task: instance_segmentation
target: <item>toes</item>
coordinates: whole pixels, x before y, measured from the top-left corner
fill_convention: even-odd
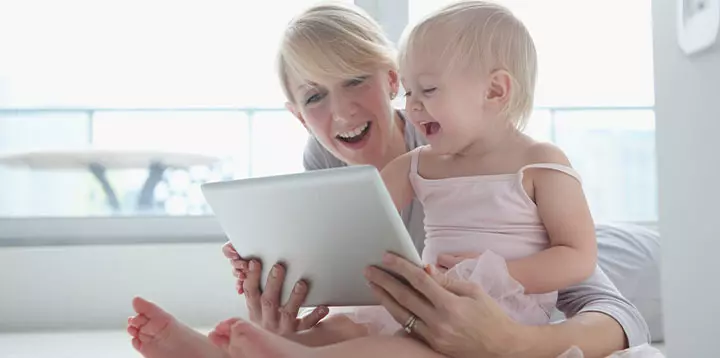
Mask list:
[[[158,306],[155,304],[140,297],[135,297],[132,302],[132,305],[134,309],[138,314],[142,314],[151,319],[156,318],[154,317],[171,316],[164,311]]]
[[[130,317],[128,324],[135,327],[140,328],[141,328],[147,324],[149,320],[149,318],[143,314],[140,314],[136,316],[131,318]]]
[[[259,327],[255,326],[253,323],[245,321],[240,319],[236,319],[231,325],[230,332],[230,336],[232,340],[255,340],[263,338],[262,332]]]
[[[135,349],[139,351],[141,350],[142,344],[138,338],[133,338],[132,340],[132,344]]]
[[[231,334],[231,329],[234,324],[239,321],[241,320],[237,318],[231,318],[221,322],[216,326],[214,331],[218,333],[223,335],[228,336]]]
[[[227,350],[230,342],[228,334],[224,334],[214,330],[208,334],[208,337],[213,344],[225,350]]]
[[[139,314],[131,319],[131,324],[139,329],[138,337],[144,342],[150,340],[161,332],[172,322],[173,318],[172,316],[153,303],[138,297],[132,300],[133,309]]]
[[[139,333],[139,329],[136,327],[132,326],[128,326],[127,329],[128,334],[133,337],[135,338],[137,337]]]

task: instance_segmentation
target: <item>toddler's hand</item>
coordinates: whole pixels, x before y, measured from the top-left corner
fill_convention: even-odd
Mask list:
[[[225,257],[229,259],[232,267],[232,271],[233,275],[237,278],[236,287],[236,291],[240,294],[244,294],[243,287],[243,283],[247,276],[249,262],[242,259],[235,249],[233,245],[229,242],[223,245],[222,250]]]
[[[442,254],[438,255],[436,263],[437,268],[443,272],[451,269],[455,266],[461,262],[465,260],[479,257],[483,253],[479,252],[465,252],[461,253],[447,254]]]

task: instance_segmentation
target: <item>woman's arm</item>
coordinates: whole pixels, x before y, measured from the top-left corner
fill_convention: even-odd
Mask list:
[[[624,332],[623,342],[627,348],[651,342],[648,325],[636,307],[621,294],[605,274],[600,267],[597,267],[593,275],[582,283],[560,290],[557,304],[557,308],[572,320],[577,317],[590,313],[601,314],[610,318],[615,324],[620,326]]]
[[[510,319],[494,301],[478,286],[471,282],[454,280],[444,275],[430,274],[401,258],[393,256],[384,263],[385,268],[400,276],[413,286],[409,287],[394,277],[379,269],[371,269],[368,273],[368,278],[382,303],[401,325],[406,321],[410,312],[418,316],[420,320],[415,333],[438,351],[450,357],[556,357],[574,346],[579,347],[587,357],[604,357],[618,350],[648,342],[647,329],[641,316],[628,313],[637,311],[618,294],[610,294],[598,288],[604,283],[606,288],[613,292],[614,288],[599,269],[589,280],[567,292],[561,292],[560,302],[569,316],[577,311],[581,312],[563,323],[541,326],[524,326]],[[587,288],[593,288],[589,294]]]
[[[570,347],[575,346],[582,350],[584,358],[597,358],[606,357],[614,352],[628,348],[622,327],[612,318],[604,314],[596,312],[585,312],[561,323],[541,326],[524,326],[517,342],[521,349],[514,353],[513,357],[556,358]]]

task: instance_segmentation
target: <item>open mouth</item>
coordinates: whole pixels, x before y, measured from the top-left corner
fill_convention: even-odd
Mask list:
[[[366,136],[369,131],[371,123],[367,122],[349,131],[343,132],[336,135],[336,138],[341,141],[348,143],[356,143],[362,140]]]
[[[426,122],[428,123],[424,123],[421,125],[424,130],[426,136],[431,136],[438,133],[440,131],[441,127],[439,123],[437,122]]]

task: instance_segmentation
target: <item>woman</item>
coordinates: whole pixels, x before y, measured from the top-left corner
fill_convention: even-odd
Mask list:
[[[379,25],[359,9],[342,5],[320,5],[301,13],[289,26],[280,47],[279,76],[288,101],[287,107],[311,134],[304,156],[305,170],[312,170],[356,164],[370,164],[380,169],[396,157],[424,143],[422,137],[392,104],[399,91],[399,81],[392,46],[382,33]],[[368,280],[381,289],[376,291],[381,301],[401,325],[413,321],[411,312],[426,312],[417,325],[408,327],[437,351],[448,356],[556,356],[575,344],[590,357],[607,355],[614,351],[649,341],[646,325],[637,310],[623,298],[600,269],[588,281],[559,293],[558,308],[572,318],[560,324],[538,327],[522,326],[511,321],[478,287],[433,276],[433,281],[421,270],[398,258],[390,265],[391,269],[414,284],[414,289],[404,285],[393,277],[376,270],[368,272]],[[297,317],[298,309],[307,293],[307,286],[301,281],[289,302],[280,306],[279,289],[284,278],[284,268],[276,263],[265,292],[259,290],[261,267],[258,261],[245,262],[229,243],[222,250],[231,259],[238,282],[238,292],[245,294],[251,320],[271,331],[302,340],[302,334],[297,333],[315,325],[328,311],[322,306],[299,321]],[[423,212],[416,200],[401,214],[419,250],[424,241]],[[448,268],[476,252],[438,259],[439,264]],[[442,302],[430,307],[428,301]]]

